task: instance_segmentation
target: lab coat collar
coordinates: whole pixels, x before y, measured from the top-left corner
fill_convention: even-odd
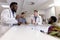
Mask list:
[[[11,17],[15,17],[16,17],[16,13],[14,11],[14,16],[13,15],[11,8],[9,8],[10,16]]]

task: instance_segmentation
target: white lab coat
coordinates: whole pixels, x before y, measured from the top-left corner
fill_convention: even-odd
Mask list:
[[[38,15],[38,16],[36,20],[36,24],[41,25],[42,25],[42,17]],[[33,16],[32,14],[31,21],[32,19],[34,23],[35,21],[34,14]]]
[[[2,11],[1,16],[1,22],[7,24],[14,25],[12,24],[17,24],[18,23],[16,19],[15,20],[16,14],[14,14],[14,18],[12,12],[10,9],[6,9]]]

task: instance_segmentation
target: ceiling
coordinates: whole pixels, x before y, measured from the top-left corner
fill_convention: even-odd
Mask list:
[[[41,0],[43,1],[39,0],[27,0],[29,1],[25,0],[25,1],[23,5],[23,10],[28,10],[26,11],[30,10],[39,9],[40,7],[39,6],[48,0]],[[31,5],[31,2],[34,2],[34,5]]]
[[[7,0],[8,3],[10,4],[10,3],[15,1],[16,2],[18,3],[18,13],[21,13],[23,11],[27,11],[29,13],[33,11],[34,9],[39,10],[40,9],[40,5],[48,1],[49,0],[16,0],[18,1],[14,0]],[[33,1],[34,5],[31,5]]]
[[[54,0],[48,0],[48,1],[40,5],[40,9],[48,9],[49,7],[49,5],[54,4]]]
[[[6,3],[8,1],[6,0],[0,0],[1,3]]]
[[[41,10],[39,9],[44,7],[42,7],[43,5],[44,4],[48,2],[48,1],[51,2],[48,0],[0,0],[1,5],[2,4],[5,3],[6,4],[10,4],[12,2],[17,2],[18,4],[18,13],[21,13],[23,11],[27,11],[27,13],[32,13],[34,9],[35,10],[36,9],[37,10]],[[31,5],[32,3],[33,1],[33,5]]]

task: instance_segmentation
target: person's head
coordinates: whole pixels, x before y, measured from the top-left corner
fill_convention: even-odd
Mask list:
[[[21,14],[22,19],[23,18],[25,17],[25,13],[23,11]]]
[[[52,24],[56,22],[57,20],[58,19],[54,16],[51,16],[48,22],[50,24]]]
[[[38,11],[36,10],[34,10],[34,16],[38,16]]]
[[[15,12],[16,12],[18,7],[16,6],[19,5],[15,2],[12,2],[10,5],[11,10]]]

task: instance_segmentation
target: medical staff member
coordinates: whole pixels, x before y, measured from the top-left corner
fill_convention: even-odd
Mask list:
[[[18,23],[18,25],[24,24],[28,24],[27,23],[25,16],[25,13],[23,11],[18,19],[17,17]],[[19,15],[18,14],[18,16],[19,16]]]
[[[33,24],[42,25],[42,17],[40,16],[39,15],[37,10],[34,10],[34,14],[31,19],[31,23]]]
[[[11,25],[16,24],[18,23],[16,19],[15,19],[18,6],[17,8],[17,4],[18,5],[16,2],[12,2],[10,5],[10,9],[6,9],[2,11],[1,15],[1,19],[2,23]]]

